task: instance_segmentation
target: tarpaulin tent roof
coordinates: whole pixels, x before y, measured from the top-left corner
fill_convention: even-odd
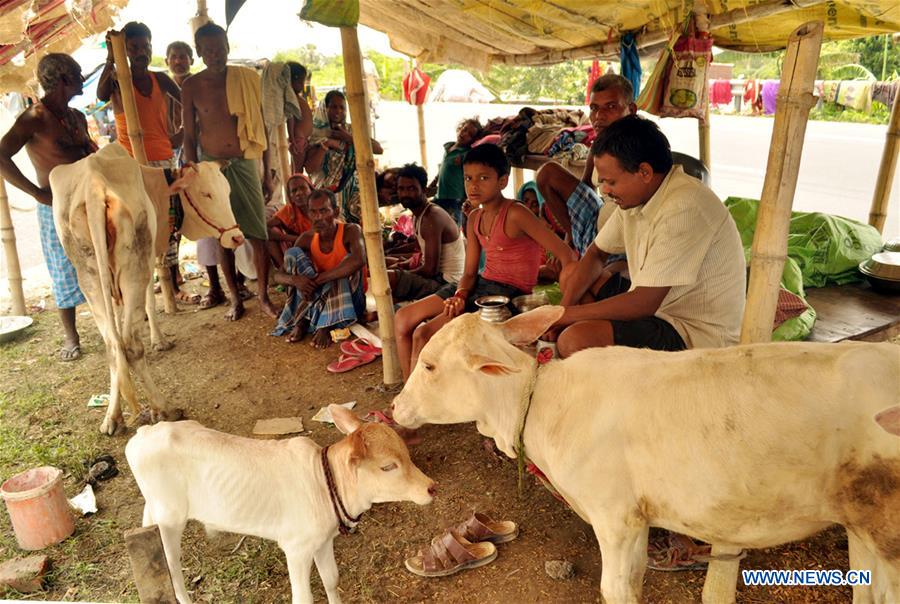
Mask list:
[[[40,57],[51,52],[71,53],[82,45],[83,39],[112,27],[114,16],[128,0],[0,0],[0,92],[23,91],[33,90],[37,63]]]
[[[460,63],[483,69],[493,63],[532,65],[547,64],[573,59],[619,55],[618,37],[628,31],[637,31],[638,46],[646,48],[666,41],[673,30],[684,22],[686,11],[692,11],[694,2],[678,0],[604,0],[589,2],[585,0],[360,0],[360,23],[388,34],[394,49],[423,61]],[[710,29],[717,46],[744,51],[766,51],[784,47],[790,33],[803,22],[817,20],[825,22],[825,39],[843,39],[900,31],[900,2],[892,0],[706,0],[706,8],[710,18]]]

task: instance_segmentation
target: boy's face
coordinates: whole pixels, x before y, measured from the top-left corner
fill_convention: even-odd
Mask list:
[[[509,175],[499,176],[495,169],[486,165],[477,163],[468,163],[463,165],[464,181],[467,196],[473,205],[478,205],[493,201],[502,196],[502,192],[508,183]]]
[[[630,209],[646,203],[652,196],[655,191],[651,183],[654,173],[652,167],[646,162],[640,163],[637,172],[631,173],[624,169],[618,159],[608,154],[604,154],[594,158],[595,169],[605,198],[613,202],[622,209]]]
[[[126,54],[132,67],[136,67],[145,68],[149,66],[152,55],[152,48],[150,38],[146,36],[135,36],[125,40],[125,44]]]
[[[230,48],[226,36],[219,34],[217,35],[205,36],[200,39],[197,48],[197,52],[208,69],[221,70],[226,67],[228,55]]]
[[[185,49],[176,47],[170,51],[166,58],[166,64],[171,73],[178,76],[182,76],[188,74],[193,61],[192,57]]]

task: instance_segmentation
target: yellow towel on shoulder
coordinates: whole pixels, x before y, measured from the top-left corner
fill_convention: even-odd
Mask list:
[[[261,110],[261,77],[253,70],[245,67],[228,65],[226,79],[226,99],[230,114],[237,117],[237,133],[244,159],[256,159],[261,158],[267,146],[267,142]]]

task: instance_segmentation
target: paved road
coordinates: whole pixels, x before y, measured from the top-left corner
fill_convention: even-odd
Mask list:
[[[798,210],[829,212],[866,222],[886,130],[885,126],[809,121],[794,206]],[[713,189],[723,198],[732,195],[759,198],[762,188],[773,120],[769,118],[757,118],[713,115],[711,124]],[[514,114],[521,105],[492,105],[457,103],[439,103],[426,106],[428,169],[433,175],[443,154],[442,143],[455,138],[455,125],[465,117],[476,115],[483,120]],[[397,165],[410,161],[419,161],[418,129],[415,108],[402,103],[382,102],[379,108],[380,117],[376,122],[376,136],[385,144],[385,154],[381,159],[381,165]],[[21,262],[23,270],[43,264],[32,201],[10,186],[10,194]],[[661,121],[663,130],[670,138],[673,149],[697,156],[698,146],[695,120],[666,119]],[[893,186],[885,237],[900,237],[900,173]],[[5,276],[5,263],[0,263],[0,276]]]

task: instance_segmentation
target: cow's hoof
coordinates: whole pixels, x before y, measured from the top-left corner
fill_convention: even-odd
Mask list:
[[[108,436],[119,436],[124,434],[127,429],[123,417],[113,418],[107,417],[102,421],[100,428],[100,432]]]
[[[185,418],[184,410],[179,408],[174,408],[163,411],[161,410],[155,410],[151,411],[154,423],[161,421],[179,421]]]
[[[162,340],[153,344],[153,349],[158,352],[169,350],[174,347],[174,343],[170,341],[166,340]]]

